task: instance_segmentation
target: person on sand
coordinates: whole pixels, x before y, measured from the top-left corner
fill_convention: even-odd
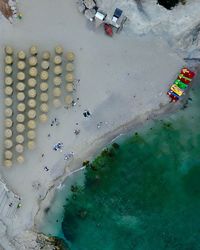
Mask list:
[[[9,20],[10,20],[10,17],[11,19],[13,14],[11,8],[8,3],[8,0],[0,0],[0,10],[5,18]]]

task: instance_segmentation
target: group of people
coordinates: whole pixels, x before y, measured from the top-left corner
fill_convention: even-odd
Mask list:
[[[11,24],[13,21],[13,17],[16,18],[22,19],[22,15],[18,12],[16,0],[0,0],[0,10],[5,17],[6,18],[10,21]]]

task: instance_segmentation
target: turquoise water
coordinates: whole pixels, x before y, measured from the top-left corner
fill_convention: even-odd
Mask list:
[[[200,124],[200,114],[199,110],[200,104],[200,88],[196,86],[191,90],[187,108],[167,118],[150,123],[147,128],[136,132],[131,136],[121,142],[119,148],[111,146],[106,150],[89,165],[85,173],[85,186],[76,186],[70,196],[62,213],[62,222],[59,227],[62,231],[53,235],[64,236],[72,250],[196,250],[200,250]],[[55,221],[48,227],[55,227]],[[76,182],[76,176],[73,181]]]

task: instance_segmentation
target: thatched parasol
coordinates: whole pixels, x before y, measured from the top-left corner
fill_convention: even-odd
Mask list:
[[[12,77],[8,76],[6,76],[5,79],[5,85],[12,85],[13,84],[13,80]]]
[[[53,82],[55,86],[60,86],[62,82],[62,81],[61,77],[56,76],[55,78],[54,76]]]
[[[5,68],[5,74],[9,75],[12,74],[13,70],[11,66],[10,65],[6,65]]]
[[[67,95],[65,98],[65,102],[67,105],[71,105],[73,100],[73,99],[71,95]]]
[[[75,60],[75,54],[74,53],[70,51],[71,52],[68,52],[66,53],[66,57],[69,62],[71,62]]]
[[[40,106],[41,113],[42,112],[47,113],[48,111],[48,105],[46,103],[42,103]]]
[[[61,55],[63,52],[63,47],[61,46],[56,46],[55,49],[55,53],[59,55]]]
[[[4,113],[6,118],[7,117],[11,117],[13,114],[13,112],[11,108],[5,108]]]
[[[48,119],[48,118],[47,114],[42,114],[39,116],[40,122],[45,123]]]
[[[36,45],[32,45],[34,46],[31,46],[29,50],[30,54],[34,56],[35,55],[37,55],[38,51],[38,49]]]
[[[29,130],[27,134],[27,136],[30,140],[34,140],[36,137],[36,132],[33,130]]]
[[[11,138],[13,133],[12,134],[12,130],[10,129],[5,129],[4,134],[5,138]]]
[[[35,120],[29,120],[28,123],[28,128],[33,129],[37,128],[36,127],[36,123]]]
[[[43,81],[40,85],[40,90],[43,91],[47,91],[48,89],[48,83],[44,82]]]
[[[36,66],[37,64],[37,58],[35,56],[31,56],[29,59],[29,65],[32,66]]]
[[[22,51],[19,51],[17,55],[19,56],[17,57],[21,60],[23,60],[27,57],[26,56],[25,52],[21,50]]]
[[[67,63],[66,65],[66,69],[68,72],[72,72],[74,70],[74,66],[73,63]]]
[[[5,95],[10,96],[13,94],[13,88],[9,86],[5,87],[4,91]]]
[[[25,100],[25,94],[23,92],[19,92],[18,94],[17,92],[17,100],[21,102]]]
[[[19,144],[18,143],[15,147],[15,150],[16,152],[21,154],[22,152],[23,154],[24,149],[23,145]]]
[[[42,69],[47,70],[48,70],[50,65],[49,62],[50,61],[45,60],[43,62],[42,60],[41,67]]]
[[[16,118],[17,122],[18,122],[21,123],[19,122],[23,123],[25,120],[25,115],[23,114],[17,114]]]
[[[61,96],[61,89],[59,87],[55,87],[53,90],[53,95],[54,97],[58,97]]]
[[[36,94],[36,90],[33,88],[31,89],[29,89],[28,92],[28,96],[31,98],[35,98],[37,93]]]
[[[25,89],[25,84],[22,82],[18,82],[17,86],[16,87],[18,91],[24,91]]]
[[[20,123],[19,122],[16,126],[16,131],[19,133],[23,133],[25,129],[25,128],[24,124]]]
[[[4,126],[7,128],[11,128],[13,124],[12,120],[10,118],[6,118],[4,121]]]
[[[61,56],[57,55],[54,57],[54,64],[59,65],[62,63],[62,59]]]
[[[67,85],[66,83],[66,88],[67,92],[73,92],[73,84],[69,83]]]
[[[4,162],[4,166],[10,168],[8,167],[12,167],[12,161],[10,160],[5,160]]]
[[[67,82],[73,82],[74,80],[74,75],[71,73],[67,73],[65,78]]]
[[[36,117],[36,111],[34,109],[30,109],[27,114],[29,119],[35,119]]]
[[[61,105],[61,101],[60,100],[56,98],[56,99],[53,100],[53,104],[55,108],[59,108]]]
[[[36,147],[35,142],[36,141],[31,140],[27,142],[29,143],[26,145],[28,145],[28,149],[31,150],[35,149],[35,145]]]
[[[46,71],[42,71],[40,75],[41,80],[45,80],[44,81],[48,79],[48,72]]]
[[[10,160],[12,159],[13,155],[12,151],[8,150],[7,149],[4,153],[4,155],[5,159]]]
[[[36,77],[38,73],[37,68],[35,67],[31,67],[29,70],[29,75],[32,77]]]
[[[10,65],[13,63],[13,57],[8,55],[5,57],[5,64]]]
[[[25,79],[25,75],[23,71],[22,73],[21,71],[17,73],[17,79],[21,81],[23,81]]]
[[[26,66],[25,62],[20,60],[19,62],[18,60],[17,67],[19,70],[24,70]]]
[[[61,75],[62,73],[62,67],[58,65],[54,67],[54,74],[57,75]]]
[[[49,60],[50,58],[50,52],[48,51],[44,51],[46,52],[43,52],[42,56],[43,60]]]
[[[28,81],[28,86],[32,88],[34,88],[35,87],[37,83],[35,78],[29,78]]]
[[[28,100],[28,106],[31,108],[35,108],[36,106],[36,100],[35,99],[32,99]]]
[[[12,55],[13,53],[13,48],[9,46],[5,46],[5,53],[9,55]]]
[[[4,144],[5,148],[8,149],[12,148],[13,144],[12,140],[10,139],[5,139]]]
[[[25,104],[22,102],[17,105],[17,110],[20,112],[24,112],[26,107],[25,108]]]
[[[8,97],[7,96],[4,100],[4,102],[5,106],[10,107],[11,106],[13,102],[12,98]]]
[[[16,136],[16,142],[20,144],[22,144],[24,141],[24,136],[20,134]]]
[[[47,102],[48,100],[48,94],[46,93],[41,93],[40,96],[40,101],[43,102]]]
[[[20,164],[23,164],[25,160],[23,155],[19,155],[17,158],[17,162]]]

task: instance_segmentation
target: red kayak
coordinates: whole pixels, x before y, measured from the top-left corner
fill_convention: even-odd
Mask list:
[[[106,23],[105,22],[104,27],[105,33],[109,36],[111,36],[112,38],[113,33],[112,26]]]
[[[182,74],[186,77],[192,79],[195,75],[195,73],[187,68],[185,67],[186,68],[182,68],[181,73]]]

